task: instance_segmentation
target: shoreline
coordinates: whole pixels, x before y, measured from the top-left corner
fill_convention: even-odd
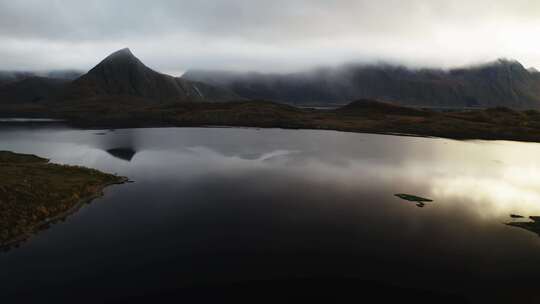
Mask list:
[[[52,224],[56,223],[56,222],[65,220],[68,217],[74,214],[87,204],[88,204],[104,195],[104,190],[110,186],[119,185],[132,182],[126,177],[118,177],[121,179],[118,181],[110,182],[102,185],[92,194],[82,198],[72,207],[65,211],[50,218],[48,218],[28,228],[29,231],[15,237],[3,243],[0,243],[0,253],[3,251],[9,251],[12,247],[17,247],[26,241],[39,232],[43,228],[47,228]]]
[[[241,129],[268,129],[291,130],[329,131],[337,132],[361,134],[383,135],[404,137],[425,138],[454,140],[461,141],[472,141],[476,140],[489,141],[507,141],[529,143],[540,143],[540,137],[536,138],[526,138],[487,136],[449,136],[422,134],[408,133],[389,131],[363,130],[356,130],[333,128],[294,127],[274,126],[234,125],[222,124],[223,125],[203,124],[178,124],[156,123],[117,124],[113,123],[97,124],[86,124],[74,123],[69,120],[55,120],[44,122],[35,122],[31,121],[25,122],[6,122],[0,121],[0,128],[4,125],[13,126],[26,126],[30,125],[35,126],[49,126],[53,125],[58,126],[66,126],[80,130],[88,130],[93,131],[104,130],[141,129],[146,128],[150,129],[169,128],[183,128],[187,129],[191,128],[228,129],[240,128]]]
[[[112,129],[116,130],[129,129],[136,129],[149,128],[153,129],[166,128],[213,128],[217,129],[221,128],[225,129],[229,128],[254,129],[268,129],[291,130],[329,131],[337,132],[363,134],[382,135],[405,137],[424,138],[442,139],[462,141],[472,141],[476,140],[491,141],[507,141],[529,143],[540,143],[540,136],[526,136],[522,137],[506,136],[480,136],[446,135],[430,134],[412,133],[392,131],[362,130],[352,129],[330,128],[300,127],[272,126],[242,125],[234,125],[224,124],[220,125],[200,124],[133,124],[118,124],[81,125],[77,123],[73,124],[66,121],[65,125],[76,129],[85,130],[101,130]]]
[[[295,107],[290,105],[261,100],[235,101],[221,103],[200,103],[194,102],[159,104],[141,104],[119,103],[114,105],[88,101],[74,106],[63,106],[52,110],[46,107],[33,108],[21,106],[12,108],[0,108],[0,119],[5,117],[8,122],[0,122],[0,126],[32,125],[36,127],[59,125],[82,129],[106,129],[183,127],[229,127],[325,130],[355,133],[378,134],[417,137],[430,137],[460,140],[500,140],[526,142],[540,142],[540,111],[534,110],[520,111],[502,107],[495,108],[442,112],[403,106],[374,100],[359,100],[342,107],[331,110],[321,110]],[[13,118],[29,118],[31,122],[14,122]],[[49,122],[35,122],[42,119],[54,120]]]

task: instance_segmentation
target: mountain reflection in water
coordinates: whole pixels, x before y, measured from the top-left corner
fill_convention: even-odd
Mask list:
[[[132,148],[112,148],[114,149],[110,149],[106,150],[109,154],[119,159],[127,161],[131,161],[136,153],[138,153]]]

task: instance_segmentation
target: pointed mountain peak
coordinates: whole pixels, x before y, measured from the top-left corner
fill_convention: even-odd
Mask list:
[[[108,65],[139,66],[144,66],[144,64],[133,54],[129,48],[126,48],[116,51],[108,56],[99,63],[96,67],[104,65]]]
[[[110,56],[134,56],[130,49],[128,48],[123,48],[111,54]]]
[[[90,71],[73,82],[69,92],[62,98],[69,99],[81,99],[108,96],[122,96],[122,98],[134,98],[138,100],[145,100],[162,103],[166,102],[214,100],[234,98],[229,92],[203,84],[196,84],[184,79],[177,78],[157,72],[143,64],[140,60],[136,58],[127,47],[111,54],[94,67]]]
[[[124,48],[114,52],[105,58],[103,61],[106,61],[114,59],[118,59],[122,58],[138,60],[133,54],[129,48]]]
[[[118,53],[123,53],[132,54],[130,49],[127,47],[122,49],[121,49],[115,52]]]
[[[113,53],[108,56],[104,59],[97,65],[88,72],[88,74],[98,74],[104,76],[105,72],[107,77],[120,77],[121,74],[125,76],[129,74],[129,71],[133,69],[139,72],[144,72],[144,70],[151,70],[143,64],[138,58],[134,56],[132,52],[128,48],[124,48]]]

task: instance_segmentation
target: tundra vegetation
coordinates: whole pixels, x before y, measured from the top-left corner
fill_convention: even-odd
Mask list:
[[[4,247],[14,242],[20,241],[50,223],[63,218],[75,210],[86,201],[101,195],[103,188],[108,185],[125,182],[125,178],[105,173],[92,169],[76,166],[53,164],[46,159],[37,156],[20,154],[0,150],[0,247]]]

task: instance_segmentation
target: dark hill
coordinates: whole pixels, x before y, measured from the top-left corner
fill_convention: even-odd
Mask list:
[[[0,73],[0,86],[7,83],[19,81],[35,77],[48,78],[61,79],[65,80],[70,81],[74,80],[82,75],[83,73],[79,71],[75,70],[63,70],[41,71],[10,71],[2,70]]]
[[[65,100],[95,100],[104,97],[116,96],[125,100],[134,97],[155,103],[185,102],[190,101],[217,101],[238,98],[236,95],[226,90],[159,73],[147,67],[126,48],[113,53],[84,75],[74,81],[60,99]]]
[[[346,115],[358,115],[375,114],[392,115],[415,116],[426,116],[432,114],[432,112],[427,111],[410,107],[402,106],[390,103],[367,99],[361,99],[339,108],[335,110],[338,113]]]
[[[182,77],[189,80],[199,81],[228,88],[240,96],[251,99],[262,99],[287,102],[293,104],[319,104],[323,105],[344,104],[363,98],[384,100],[405,105],[445,107],[484,107],[503,106],[515,108],[540,108],[540,74],[532,69],[525,69],[519,62],[501,59],[495,62],[483,65],[453,70],[423,69],[408,69],[404,67],[391,65],[349,65],[337,68],[320,69],[308,72],[284,74],[237,73],[218,71],[189,71]]]
[[[4,71],[0,71],[0,86],[8,83],[25,79],[36,75],[33,74],[28,72],[20,72]]]
[[[12,104],[29,103],[42,102],[60,93],[67,85],[70,81],[63,79],[48,78],[42,77],[31,77],[20,80],[9,82],[6,84],[0,86],[0,104]]]

